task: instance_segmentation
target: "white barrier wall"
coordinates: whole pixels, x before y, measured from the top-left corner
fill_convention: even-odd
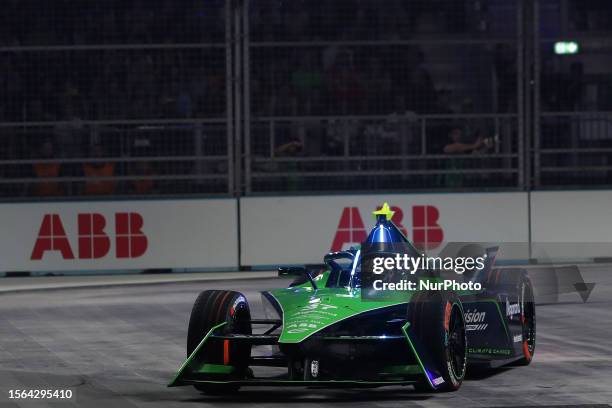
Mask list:
[[[528,243],[531,228],[532,257],[544,260],[583,259],[612,256],[612,191],[571,191],[567,192],[533,192],[529,201],[527,193],[421,194],[278,197],[250,197],[240,199],[240,264],[244,266],[269,266],[283,264],[320,263],[323,255],[331,250],[339,250],[362,241],[373,225],[372,212],[386,200],[396,213],[392,220],[403,227],[410,240],[424,243],[428,252],[434,254],[450,242]],[[60,271],[168,268],[238,268],[237,204],[235,199],[207,199],[203,200],[179,200],[6,204],[0,204],[0,271]],[[529,256],[526,245],[502,245],[502,259],[525,259]]]
[[[372,212],[386,200],[396,212],[393,220],[405,228],[409,239],[427,242],[430,253],[441,248],[445,242],[528,242],[528,208],[526,193],[476,193],[472,194],[422,194],[279,197],[241,198],[241,264],[250,266],[309,263],[320,263],[324,254],[362,241],[373,225]]]
[[[236,215],[236,201],[232,199],[202,200],[117,201],[112,202],[32,203],[0,204],[0,271],[104,270],[121,269],[178,268],[238,268],[238,241]]]
[[[585,259],[599,257],[612,257],[612,191],[560,191],[556,192],[531,192],[531,223],[532,249],[534,257],[560,260],[565,259]]]

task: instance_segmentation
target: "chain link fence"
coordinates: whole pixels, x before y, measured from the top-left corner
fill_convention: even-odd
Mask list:
[[[5,198],[25,198],[108,197],[121,195],[136,196],[183,195],[200,194],[204,195],[229,194],[233,178],[230,162],[226,126],[223,121],[164,120],[150,121],[141,124],[120,122],[112,123],[80,121],[56,122],[52,125],[42,124],[29,124],[17,127],[0,126],[0,136],[4,142],[3,154],[0,160],[0,190]]]
[[[520,46],[517,27],[518,13],[516,2],[490,1],[486,2],[430,1],[387,1],[383,7],[376,1],[351,1],[285,2],[281,8],[271,1],[249,2],[245,62],[248,77],[246,193],[441,189],[446,190],[519,188],[517,54]]]
[[[608,68],[612,62],[609,21],[612,5],[601,0],[386,0],[311,0],[289,1],[217,0],[72,2],[57,0],[52,7],[40,0],[7,1],[0,17],[0,193],[3,199],[52,199],[130,196],[223,195],[430,190],[459,191],[599,186],[612,184],[612,96]]]
[[[164,0],[124,2],[84,2],[56,1],[52,7],[42,1],[27,0],[3,5],[0,28],[0,189],[2,197],[20,199],[132,196],[183,195],[233,195],[233,135],[231,131],[231,104],[229,100],[228,57],[231,51],[226,28],[231,11],[225,1],[198,1],[184,0],[179,3]]]
[[[569,0],[564,2],[542,1],[537,5],[539,30],[537,63],[539,67],[538,131],[534,133],[534,186],[547,188],[611,186],[612,182],[612,80],[609,73],[612,62],[612,28],[609,23],[612,16],[612,3],[598,0]]]

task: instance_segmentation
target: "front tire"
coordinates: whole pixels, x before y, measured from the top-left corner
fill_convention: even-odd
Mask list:
[[[245,296],[238,292],[223,290],[208,290],[200,293],[194,304],[190,317],[187,340],[187,356],[191,355],[211,329],[221,323],[227,323],[219,330],[224,333],[252,334],[250,319],[250,310]],[[233,343],[228,340],[215,340],[206,343],[205,349],[202,353],[203,363],[230,365],[235,368],[232,378],[242,379],[247,373],[251,349],[250,345]],[[234,392],[238,390],[239,386],[232,384],[199,384],[193,386],[199,390],[211,394],[221,394]]]
[[[455,391],[459,389],[465,376],[467,360],[467,338],[463,311],[460,300],[454,292],[442,291],[417,293],[410,304],[408,319],[421,343],[429,345],[429,351],[433,361],[441,372],[444,382],[433,389],[425,378],[415,385],[416,391],[429,392],[440,392]]]

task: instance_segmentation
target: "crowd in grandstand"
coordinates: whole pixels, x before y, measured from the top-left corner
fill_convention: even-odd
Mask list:
[[[397,154],[396,144],[403,144],[400,154],[452,154],[453,146],[473,146],[465,151],[483,152],[483,141],[500,136],[492,121],[439,119],[426,124],[427,142],[424,146],[415,116],[434,114],[517,113],[517,70],[516,21],[506,18],[517,11],[513,2],[498,0],[388,0],[382,8],[378,0],[282,0],[249,2],[249,104],[252,117],[252,155],[271,157]],[[227,172],[222,165],[148,163],[144,161],[103,163],[102,157],[193,155],[197,137],[205,139],[197,155],[228,154],[224,129],[200,132],[190,125],[162,131],[165,137],[151,136],[149,130],[104,129],[105,135],[88,121],[119,121],[127,119],[223,119],[227,118],[226,13],[225,0],[152,0],[89,2],[58,0],[50,8],[41,0],[6,0],[0,14],[0,122],[51,122],[38,128],[0,127],[0,160],[30,159],[27,165],[0,165],[0,177],[100,177]],[[586,75],[581,61],[573,61],[566,70],[556,59],[544,57],[541,69],[541,104],[543,111],[606,110],[608,105],[585,98],[587,83],[600,79]],[[85,182],[38,184],[21,188],[23,194],[54,195],[130,193],[144,194],[176,186],[134,178],[120,182],[108,182],[93,187]],[[570,0],[570,25],[579,32],[600,29],[602,16],[612,15],[609,3],[594,1],[589,8]],[[298,119],[273,126],[266,118],[328,116],[340,118],[315,122]],[[500,42],[469,43],[433,41],[443,39],[476,39],[501,38]],[[89,157],[101,160],[84,163],[52,163],[49,158],[73,159]],[[283,171],[279,165],[253,164],[253,171]],[[341,119],[364,115],[381,117],[376,120]],[[149,144],[145,152],[135,145],[141,142]],[[516,135],[515,127],[505,129],[506,135]],[[514,151],[515,143],[507,143],[505,150]],[[599,101],[605,101],[605,93],[598,93]]]
[[[3,52],[0,103],[0,121],[68,120],[73,118],[94,119],[222,116],[224,108],[225,52],[223,48],[171,49],[95,49],[101,45],[163,45],[200,43],[224,45],[225,9],[223,0],[175,1],[170,0],[85,2],[59,0],[44,13],[37,13],[44,2],[37,0],[12,1],[8,0],[0,14],[0,47],[62,46],[77,47],[51,51],[40,49]],[[385,112],[401,102],[387,95],[393,90],[409,99],[403,104],[418,111],[435,111],[445,108],[437,106],[431,80],[425,68],[426,59],[419,47],[346,47],[332,45],[317,49],[272,48],[261,53],[256,47],[252,53],[253,93],[254,105],[274,114],[289,113],[329,112],[330,108],[338,107],[339,112]],[[459,1],[389,0],[383,8],[374,0],[348,1],[322,0],[318,1],[275,1],[253,2],[249,14],[250,42],[359,41],[389,41],[411,39],[422,31],[429,34],[485,36],[487,27],[479,23],[491,17],[485,8]]]

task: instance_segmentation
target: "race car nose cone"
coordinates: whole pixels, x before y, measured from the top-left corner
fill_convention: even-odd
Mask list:
[[[373,212],[376,221],[376,225],[371,231],[363,244],[362,249],[364,253],[392,251],[397,250],[403,253],[409,244],[408,240],[393,222],[391,219],[394,214],[386,201],[381,208]]]
[[[404,243],[409,241],[406,238],[401,232],[395,225],[392,221],[385,219],[384,220],[382,216],[377,222],[376,226],[372,229],[365,242],[369,244],[384,243]]]

